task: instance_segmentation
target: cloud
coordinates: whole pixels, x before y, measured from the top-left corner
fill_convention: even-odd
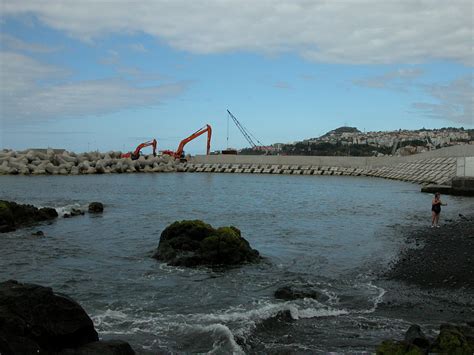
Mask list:
[[[8,34],[4,33],[0,33],[0,43],[2,43],[2,47],[6,48],[13,51],[23,51],[35,53],[48,53],[56,51],[57,49],[46,46],[39,44],[26,42],[20,39]]]
[[[371,88],[382,89],[405,90],[408,85],[412,85],[414,80],[422,76],[423,74],[423,70],[419,68],[403,68],[395,71],[391,71],[386,73],[379,76],[372,77],[363,79],[354,80],[353,83],[359,86],[367,87]]]
[[[109,79],[78,81],[66,81],[69,77],[69,73],[65,70],[41,63],[21,54],[6,52],[0,52],[0,103],[1,109],[0,113],[2,124],[13,125],[17,124],[39,122],[67,117],[74,117],[105,114],[127,109],[158,105],[168,98],[178,95],[187,87],[187,83],[177,83],[145,86],[122,79]]]
[[[132,44],[128,47],[132,50],[136,52],[145,53],[149,51],[144,47],[144,45],[140,43],[134,43],[136,44]]]
[[[360,64],[419,63],[432,59],[453,60],[469,65],[473,65],[472,44],[472,2],[463,0],[378,1],[374,0],[346,1],[320,0],[281,0],[277,2],[272,0],[227,0],[189,1],[185,0],[165,1],[143,1],[133,4],[126,0],[118,0],[113,2],[83,0],[69,1],[51,0],[46,3],[33,0],[3,1],[2,8],[3,16],[33,14],[44,24],[67,33],[71,36],[86,41],[116,33],[143,33],[153,36],[175,48],[194,53],[219,53],[239,51],[251,51],[261,53],[273,53],[294,52],[309,60],[321,62]]]
[[[431,118],[445,120],[466,125],[474,126],[474,89],[472,77],[463,77],[444,85],[433,84],[424,86],[425,91],[434,99],[435,103],[419,102],[413,103],[413,108]]]

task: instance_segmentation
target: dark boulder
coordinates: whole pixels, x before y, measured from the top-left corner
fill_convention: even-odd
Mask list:
[[[474,328],[468,325],[461,325],[441,324],[440,331],[436,339],[431,343],[425,336],[418,325],[412,325],[406,333],[404,341],[386,340],[379,345],[376,350],[376,354],[425,354],[429,353],[438,354],[474,354]]]
[[[90,213],[102,213],[104,209],[104,208],[103,204],[99,202],[91,202],[88,207],[89,214]]]
[[[376,354],[379,355],[395,355],[393,354],[401,355],[405,354],[410,355],[425,355],[425,352],[417,346],[403,341],[385,340],[376,348]]]
[[[128,344],[120,341],[99,342],[98,335],[94,328],[92,321],[81,306],[66,295],[56,293],[50,288],[32,284],[20,283],[13,280],[0,283],[0,354],[27,354],[46,353],[69,354],[109,354],[126,355],[135,353]]]
[[[158,247],[153,257],[159,260],[164,261],[173,266],[182,266],[193,267],[201,265],[213,266],[222,265],[239,265],[251,262],[258,262],[260,259],[259,252],[251,248],[249,243],[241,235],[240,230],[234,227],[224,227],[215,229],[210,225],[198,220],[191,221],[187,221],[175,222],[169,226],[162,232]]]
[[[72,208],[70,213],[65,213],[63,217],[66,218],[68,218],[76,216],[82,215],[86,214],[81,210]]]
[[[474,339],[472,327],[466,326],[459,326],[448,324],[442,324],[440,327],[440,332],[430,349],[430,352],[435,353],[443,353],[470,354],[474,354]]]
[[[415,345],[422,349],[428,349],[430,345],[430,343],[422,331],[419,325],[411,325],[409,329],[407,331],[405,335],[405,342]]]
[[[297,286],[283,286],[276,290],[274,294],[275,298],[285,300],[293,300],[306,298],[310,298],[320,300],[323,298],[327,299],[327,297],[320,292],[311,288],[309,285],[305,287],[301,286],[295,287]]]
[[[136,353],[134,351],[128,343],[120,340],[110,340],[108,341],[100,341],[94,342],[87,344],[75,349],[66,349],[60,352],[61,355],[132,355]]]
[[[58,215],[54,208],[38,208],[32,205],[24,205],[13,202],[0,200],[0,232],[5,232],[14,231],[16,228],[32,224],[38,222],[55,219]]]
[[[32,284],[24,284],[11,280],[0,284],[0,337],[10,348],[0,349],[0,353],[8,353],[8,349],[14,353],[21,353],[24,345],[38,350],[57,351],[67,347],[77,347],[99,339],[91,320],[79,304],[65,295],[53,293],[52,289]]]

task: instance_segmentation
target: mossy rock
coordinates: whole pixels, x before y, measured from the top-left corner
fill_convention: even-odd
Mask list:
[[[443,324],[440,328],[440,332],[433,345],[430,350],[430,352],[439,353],[446,353],[459,355],[470,354],[474,354],[474,343],[467,338],[465,332],[465,328],[448,324]]]
[[[162,232],[158,247],[153,257],[159,260],[167,262],[169,265],[193,267],[203,265],[211,266],[224,265],[240,265],[245,263],[258,262],[260,259],[259,252],[251,248],[249,243],[241,235],[240,230],[232,226],[215,229],[210,225],[198,220],[183,220],[185,221],[175,222],[169,226]]]
[[[14,202],[0,200],[0,233],[5,232],[14,231],[16,228],[42,221],[50,220],[56,218],[58,215],[55,209],[51,208],[43,208],[39,209],[32,205],[28,205],[18,204]]]
[[[377,347],[376,352],[377,355],[424,355],[425,353],[424,351],[415,345],[403,341],[385,340]]]

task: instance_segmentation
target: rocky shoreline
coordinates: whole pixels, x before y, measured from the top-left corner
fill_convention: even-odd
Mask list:
[[[429,226],[416,229],[406,237],[410,247],[403,251],[398,259],[384,275],[385,278],[396,280],[415,285],[423,288],[466,289],[474,290],[474,215],[466,216],[460,215],[457,219],[448,221],[439,228],[429,228]]]

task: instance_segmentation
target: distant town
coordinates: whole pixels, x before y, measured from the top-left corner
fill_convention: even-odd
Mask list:
[[[474,129],[456,128],[452,127],[436,129],[404,130],[362,132],[355,127],[348,127],[344,126],[333,130],[319,137],[291,143],[275,143],[270,146],[242,149],[238,154],[264,154],[297,155],[338,156],[383,156],[387,155],[398,156],[410,155],[454,145],[469,144],[474,144]]]

